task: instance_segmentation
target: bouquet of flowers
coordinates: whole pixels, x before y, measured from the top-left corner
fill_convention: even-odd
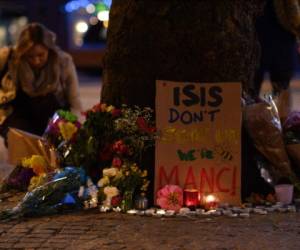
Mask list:
[[[42,185],[48,180],[47,175],[51,170],[46,161],[44,157],[40,155],[32,155],[31,157],[27,157],[23,159],[21,164],[17,166],[7,179],[5,180],[6,188],[9,189],[11,188],[16,189],[23,191],[31,190],[38,186]]]
[[[142,152],[148,147],[154,144],[156,131],[152,119],[152,110],[148,108],[130,107],[123,105],[120,109],[101,103],[99,103],[85,113],[86,120],[81,128],[80,128],[74,144],[72,146],[69,153],[66,157],[66,161],[69,165],[82,166],[86,169],[88,174],[94,179],[98,179],[102,176],[98,175],[104,167],[111,165],[112,161],[122,161],[121,158],[133,162],[140,160]]]
[[[43,135],[43,137],[47,139],[48,142],[56,148],[63,142],[69,142],[75,139],[76,138],[76,134],[81,125],[77,118],[77,116],[72,113],[68,111],[60,110],[58,110],[53,116],[51,120],[50,120],[46,129]]]
[[[133,197],[139,193],[146,192],[149,182],[146,177],[147,177],[147,170],[142,170],[134,163],[127,162],[123,162],[121,166],[113,164],[110,168],[103,169],[103,177],[98,181],[99,191],[99,197],[105,207],[112,207],[120,206],[123,211],[125,211],[133,207]]]
[[[30,183],[27,191],[31,191],[37,187],[42,185],[48,181],[49,181],[48,177],[48,173],[51,171],[47,165],[46,161],[42,156],[38,155],[32,155],[31,157],[25,158],[23,159],[22,164],[23,167],[32,169],[32,170],[35,175],[30,179]]]
[[[65,203],[66,197],[70,197],[73,192],[77,194],[80,186],[82,182],[82,170],[79,168],[66,167],[66,168],[58,173],[49,181],[27,193],[18,205],[12,209],[5,210],[0,213],[0,220],[18,218],[26,216],[37,216],[53,214],[63,211]],[[73,198],[75,206],[81,207],[81,204],[79,200],[76,200],[77,195],[74,195]]]

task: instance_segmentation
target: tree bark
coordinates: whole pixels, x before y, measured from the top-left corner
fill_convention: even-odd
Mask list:
[[[155,80],[160,79],[164,80],[202,82],[241,81],[246,92],[252,84],[254,71],[258,61],[259,49],[254,28],[254,22],[265,1],[261,0],[198,0],[186,1],[170,0],[162,1],[114,0],[111,8],[107,50],[104,60],[104,70],[103,85],[101,101],[118,106],[123,103],[130,105],[149,106],[154,108],[155,98]]]

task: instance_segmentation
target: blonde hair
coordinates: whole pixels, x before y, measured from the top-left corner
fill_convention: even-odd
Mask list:
[[[30,23],[21,32],[16,45],[16,55],[19,60],[30,48],[37,44],[41,44],[43,45],[50,50],[55,51],[53,52],[57,51],[56,40],[56,35],[51,31],[41,24],[37,23]]]

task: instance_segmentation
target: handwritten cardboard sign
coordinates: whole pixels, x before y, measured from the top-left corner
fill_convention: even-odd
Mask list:
[[[161,137],[156,143],[155,189],[155,193],[166,184],[175,184],[180,186],[184,189],[197,189],[202,195],[213,194],[222,202],[227,202],[231,204],[240,204],[241,169],[241,83],[194,83],[162,81],[160,80],[156,82],[156,124],[158,129],[161,133]]]

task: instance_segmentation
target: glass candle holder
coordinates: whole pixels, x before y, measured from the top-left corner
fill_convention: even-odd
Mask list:
[[[206,196],[205,197],[204,202],[204,206],[206,210],[216,209],[218,206],[218,201],[217,197],[211,194],[210,194]]]
[[[137,197],[136,196],[135,203],[135,208],[139,210],[146,210],[148,207],[148,200],[146,196],[145,197],[145,193],[142,193],[142,194]]]
[[[197,189],[185,189],[184,192],[184,205],[188,207],[196,207],[199,203],[199,193]]]

